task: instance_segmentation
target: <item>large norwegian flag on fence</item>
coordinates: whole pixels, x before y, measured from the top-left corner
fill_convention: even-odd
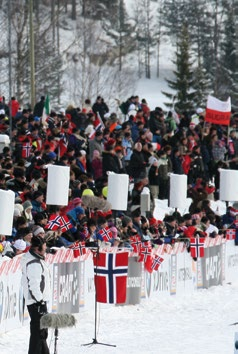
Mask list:
[[[226,232],[226,240],[234,240],[236,236],[236,230],[234,229],[227,229]]]
[[[191,238],[190,241],[190,252],[192,257],[195,258],[200,257],[200,258],[204,257],[204,248],[205,238],[202,238],[199,237],[195,238]]]
[[[96,301],[102,303],[125,303],[126,299],[126,289],[128,269],[128,252],[107,253],[99,252],[95,252],[93,257],[94,267],[94,277],[96,292]]]
[[[229,125],[230,123],[231,109],[231,101],[230,97],[225,101],[221,101],[214,97],[209,95],[208,97],[206,110],[205,121],[210,122],[214,124],[225,125]]]

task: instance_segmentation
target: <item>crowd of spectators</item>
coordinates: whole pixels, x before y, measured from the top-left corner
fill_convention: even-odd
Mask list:
[[[0,235],[2,255],[11,257],[27,251],[31,244],[31,237],[39,235],[46,238],[49,251],[54,247],[70,247],[77,242],[85,242],[86,246],[94,246],[102,243],[107,246],[131,248],[131,237],[138,235],[142,241],[151,241],[154,247],[160,244],[188,240],[193,236],[215,237],[219,234],[224,235],[224,229],[238,227],[236,205],[228,207],[225,215],[218,215],[211,207],[210,202],[219,198],[219,168],[238,169],[238,142],[237,135],[238,113],[232,112],[229,128],[212,124],[205,121],[205,110],[199,107],[193,112],[183,112],[179,114],[173,111],[165,112],[158,106],[152,111],[144,98],[140,101],[139,96],[133,96],[120,105],[121,112],[113,113],[100,95],[93,104],[88,98],[81,108],[70,105],[57,111],[51,110],[50,115],[44,118],[45,97],[43,95],[33,108],[22,109],[14,96],[7,104],[4,97],[0,97],[0,133],[10,136],[11,145],[3,148],[0,154],[0,189],[15,191],[15,205],[12,235]],[[154,217],[153,212],[155,199],[169,199],[169,173],[184,174],[188,176],[187,196],[191,198],[192,202],[187,213],[183,216],[177,211],[159,220]],[[69,202],[67,206],[47,206],[45,202],[47,186],[47,167],[50,164],[70,167]],[[129,174],[131,188],[128,198],[128,211],[100,210],[100,200],[105,207],[107,192],[108,171]],[[145,213],[140,212],[140,196],[144,188],[148,188],[151,196],[151,210]],[[94,196],[96,203],[94,207],[87,207],[83,201],[85,196]],[[67,230],[61,224],[56,228],[54,222],[57,217],[70,222],[70,226]],[[109,232],[110,236],[107,243],[102,236],[102,230]],[[120,193],[119,185],[115,193]]]

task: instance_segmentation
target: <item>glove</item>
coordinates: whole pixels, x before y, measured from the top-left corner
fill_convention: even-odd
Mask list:
[[[42,300],[42,301],[36,303],[37,306],[37,310],[40,315],[43,315],[47,313],[47,307],[46,302]]]

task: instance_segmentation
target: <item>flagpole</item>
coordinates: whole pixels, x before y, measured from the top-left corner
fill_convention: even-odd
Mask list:
[[[94,337],[91,342],[84,344],[81,345],[84,346],[90,346],[96,344],[113,347],[116,347],[116,345],[99,342],[98,343],[97,336],[97,288],[98,288],[96,283],[95,283],[95,312],[94,331]],[[97,273],[98,266],[99,252],[99,243],[97,238],[97,247],[96,251],[91,249],[92,253],[93,253],[93,257],[96,257],[96,275]],[[95,282],[99,281],[98,280],[98,276],[94,277],[95,281]]]

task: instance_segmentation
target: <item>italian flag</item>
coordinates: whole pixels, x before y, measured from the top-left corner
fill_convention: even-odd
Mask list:
[[[46,125],[47,121],[46,123],[46,120],[50,113],[50,102],[49,95],[47,95],[46,98],[43,111],[42,118],[42,124],[45,125]]]
[[[225,101],[221,101],[214,97],[209,95],[208,97],[206,110],[205,121],[210,122],[214,124],[225,125],[229,125],[230,123],[231,109],[231,101],[230,97]]]

